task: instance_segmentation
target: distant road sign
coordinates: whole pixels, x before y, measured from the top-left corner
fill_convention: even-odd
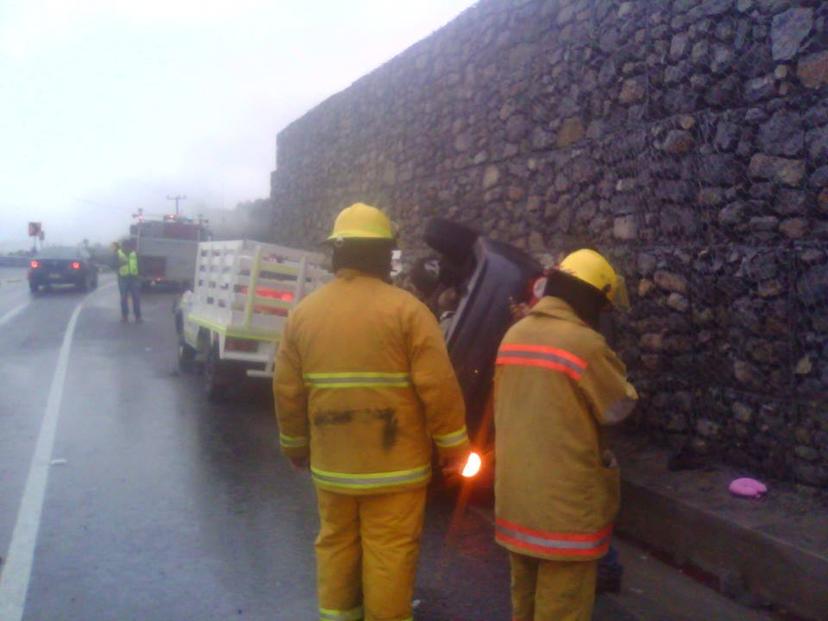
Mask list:
[[[42,230],[42,223],[38,222],[29,222],[28,225],[29,237],[40,237]]]

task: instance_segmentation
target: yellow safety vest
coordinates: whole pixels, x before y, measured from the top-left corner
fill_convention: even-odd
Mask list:
[[[342,269],[332,281],[303,300],[290,315],[284,331],[275,366],[274,388],[282,451],[291,458],[310,455],[312,476],[317,487],[345,494],[383,493],[427,485],[431,475],[431,444],[433,440],[441,454],[449,457],[469,450],[463,398],[437,322],[428,309],[409,293],[355,270]]]
[[[123,250],[119,249],[118,251],[119,269],[118,275],[123,277],[130,276],[137,276],[139,272],[138,269],[138,259],[137,254],[134,250],[127,255]]]

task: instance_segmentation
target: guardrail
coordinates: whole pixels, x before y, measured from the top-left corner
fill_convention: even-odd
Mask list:
[[[26,257],[8,256],[0,256],[0,267],[19,267],[24,268],[28,266],[30,259]]]

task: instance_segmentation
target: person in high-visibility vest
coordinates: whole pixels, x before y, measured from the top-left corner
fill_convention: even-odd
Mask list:
[[[626,368],[597,331],[600,313],[613,305],[626,305],[626,287],[607,260],[596,251],[583,249],[568,255],[549,275],[544,295],[526,316],[509,329],[498,351],[495,377],[496,541],[511,553],[513,621],[588,621],[592,616],[598,560],[607,553],[620,498],[618,465],[605,443],[603,427],[620,422],[632,412],[638,395],[626,378]]]
[[[138,323],[142,322],[140,300],[140,285],[138,259],[132,240],[126,240],[122,246],[116,243],[115,247],[118,266],[118,282],[120,297],[122,322],[127,322],[129,315],[128,297],[132,297],[132,308],[135,319]]]
[[[319,619],[325,621],[412,621],[412,596],[434,443],[447,470],[458,471],[469,452],[463,397],[436,320],[427,307],[407,292],[388,283],[394,237],[390,220],[378,208],[358,203],[341,211],[328,241],[332,244],[335,279],[303,299],[288,317],[275,363],[274,390],[281,448],[297,469],[309,466],[317,494],[321,528],[316,542]]]

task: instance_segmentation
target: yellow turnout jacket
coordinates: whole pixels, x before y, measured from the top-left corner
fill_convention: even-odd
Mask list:
[[[468,449],[463,398],[437,322],[426,306],[407,292],[355,270],[341,269],[334,280],[305,298],[289,316],[276,359],[274,390],[282,451],[291,458],[310,455],[312,476],[317,487],[346,494],[383,493],[426,485],[431,475],[431,440],[445,457]]]
[[[626,378],[626,370],[600,334],[588,327],[562,299],[544,296],[525,318],[513,326],[505,335],[498,353],[495,380],[496,468],[496,541],[513,552],[551,560],[593,560],[606,553],[620,497],[618,466],[604,445],[602,426],[620,422],[632,411],[638,394]]]

